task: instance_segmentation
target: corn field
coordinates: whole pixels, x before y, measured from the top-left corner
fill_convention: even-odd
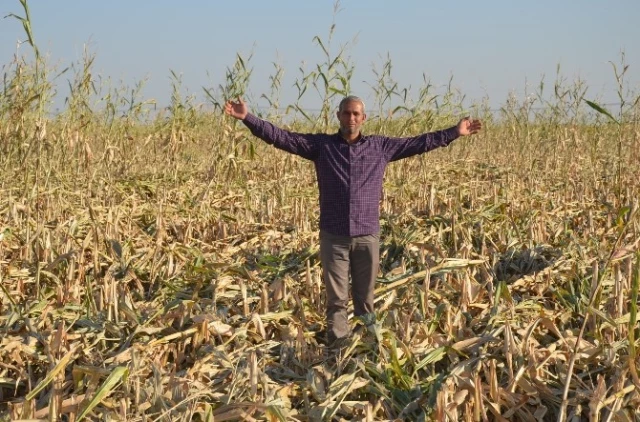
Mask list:
[[[281,104],[283,68],[274,67],[270,92],[250,97],[251,57],[239,55],[218,86],[203,88],[204,104],[181,94],[181,76],[171,72],[173,94],[168,108],[140,96],[142,85],[114,87],[96,78],[91,52],[61,74],[41,56],[33,37],[26,0],[21,0],[23,22],[33,58],[19,56],[3,66],[0,106],[0,420],[253,421],[428,420],[443,421],[638,421],[640,405],[637,308],[640,273],[638,199],[640,195],[640,95],[626,84],[624,54],[612,68],[612,78],[618,85],[620,102],[613,111],[589,100],[585,81],[568,82],[560,72],[551,83],[541,82],[527,98],[509,97],[497,113],[484,102],[468,106],[452,86],[439,91],[428,81],[412,91],[393,79],[390,59],[374,69],[366,132],[403,136],[449,127],[467,113],[483,120],[484,131],[444,149],[389,165],[381,208],[381,264],[376,291],[376,324],[353,338],[340,354],[329,357],[323,342],[325,297],[318,256],[318,195],[313,165],[255,140],[242,124],[220,113],[226,99],[249,94],[248,102],[267,101],[269,107],[252,110],[288,129],[307,132],[336,130],[335,106],[349,92],[353,68],[346,50],[332,45],[333,30],[312,42],[327,57],[310,72],[299,70],[293,104]],[[51,106],[62,77],[68,79],[69,93],[64,109],[53,114]],[[302,106],[311,97],[323,106],[313,113]]]

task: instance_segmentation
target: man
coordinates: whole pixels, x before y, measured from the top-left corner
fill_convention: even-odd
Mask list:
[[[255,136],[280,149],[300,156],[314,162],[319,189],[320,203],[320,254],[327,299],[327,339],[330,345],[340,344],[350,333],[347,314],[349,272],[351,274],[354,315],[362,317],[369,324],[374,323],[374,287],[379,265],[379,204],[385,168],[389,162],[427,152],[435,148],[446,146],[458,137],[477,133],[481,128],[481,121],[464,118],[455,126],[445,130],[404,138],[392,138],[384,136],[362,134],[361,127],[366,119],[365,106],[362,100],[355,96],[347,96],[341,102],[336,115],[341,126],[337,134],[305,134],[286,131],[249,113],[246,105],[240,97],[237,102],[229,101],[225,104],[225,113],[243,122]]]

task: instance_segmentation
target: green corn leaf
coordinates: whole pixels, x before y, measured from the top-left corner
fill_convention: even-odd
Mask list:
[[[447,309],[447,305],[443,303],[440,303],[436,308],[436,310],[433,318],[429,325],[429,327],[428,331],[430,334],[434,332],[438,325],[443,313]]]
[[[118,241],[113,239],[109,241],[112,249],[116,256],[120,259],[122,259],[122,247]]]
[[[304,111],[299,105],[296,105],[295,107],[297,111],[299,111],[308,121],[312,121],[311,117],[305,112]]]
[[[317,42],[318,44],[321,48],[326,56],[329,56],[329,53],[327,49],[324,45],[319,36],[315,36],[313,39],[313,41]]]
[[[273,405],[269,405],[266,410],[266,414],[270,421],[275,421],[286,422],[287,418],[282,409],[280,406]]]
[[[435,349],[430,352],[427,356],[416,365],[414,372],[414,374],[419,370],[431,363],[435,363],[441,360],[446,354],[447,348],[443,346]]]
[[[237,60],[240,65],[241,69],[244,70],[246,69],[245,63],[243,59],[240,54],[237,54]]]
[[[319,66],[318,67],[318,75],[323,79],[325,88],[326,88],[329,86],[329,82],[327,78],[324,73],[323,74]]]
[[[44,380],[43,380],[37,385],[35,389],[30,392],[26,397],[27,400],[31,400],[50,383],[51,383],[58,374],[64,371],[64,370],[73,356],[74,355],[73,350],[65,355],[47,375]]]
[[[615,123],[619,124],[619,123],[606,109],[594,102],[587,100],[584,101],[592,108],[598,112],[605,115],[611,119]]]
[[[81,420],[110,393],[123,378],[126,379],[129,370],[125,367],[117,367],[109,376],[104,382],[98,390],[93,398],[83,410],[79,416],[77,422]]]

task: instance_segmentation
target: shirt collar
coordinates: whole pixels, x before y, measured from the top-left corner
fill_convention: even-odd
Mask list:
[[[346,143],[350,145],[355,145],[364,141],[366,137],[362,130],[361,130],[358,138],[355,142],[351,143],[350,143],[345,139],[342,136],[340,132],[340,130],[338,130],[336,134],[336,135],[341,141]]]

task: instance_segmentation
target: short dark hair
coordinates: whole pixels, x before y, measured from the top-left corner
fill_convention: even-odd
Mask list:
[[[345,104],[349,103],[350,102],[359,102],[362,104],[362,108],[363,114],[365,111],[365,104],[363,100],[359,97],[354,95],[351,95],[344,97],[341,101],[339,105],[338,112],[341,112]]]

